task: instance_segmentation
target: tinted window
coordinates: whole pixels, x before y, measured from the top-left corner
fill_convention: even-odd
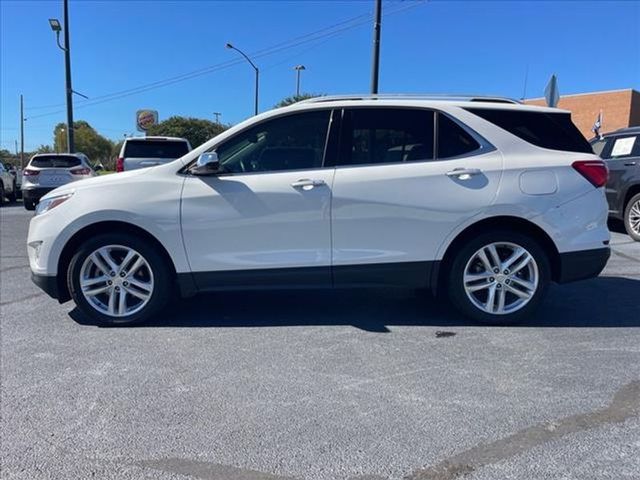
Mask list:
[[[444,114],[439,113],[437,127],[438,134],[437,149],[437,159],[460,156],[474,151],[480,148],[480,144],[468,133],[460,126]]]
[[[531,111],[469,108],[467,110],[530,143],[539,147],[555,150],[592,153],[591,146],[571,121],[571,116],[567,113],[552,113]]]
[[[49,155],[45,156],[41,156],[35,157],[30,161],[30,166],[40,168],[70,168],[75,167],[81,165],[81,160],[75,156],[65,155]]]
[[[601,157],[604,159],[612,159],[632,157],[640,156],[640,139],[638,135],[619,135],[621,136],[609,137],[606,140],[606,144],[602,152]]]
[[[344,121],[344,136],[341,140],[341,151],[339,164],[347,165],[392,163],[401,162],[433,160],[434,146],[434,112],[416,109],[364,108],[360,109],[345,110]]]
[[[599,139],[601,140],[596,140],[591,142],[591,146],[594,153],[595,154],[601,156],[601,157],[607,141],[606,139]]]
[[[252,172],[318,168],[322,168],[324,150],[331,111],[326,110],[295,114],[268,120],[238,134],[216,148],[222,171],[230,173],[248,173]]]
[[[183,141],[157,140],[145,140],[143,141],[127,141],[124,153],[124,157],[129,158],[152,158],[175,159],[179,158],[189,152],[189,148],[187,143]]]

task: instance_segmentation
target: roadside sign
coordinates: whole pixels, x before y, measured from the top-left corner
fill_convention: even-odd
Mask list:
[[[550,79],[545,89],[545,96],[546,102],[549,107],[556,107],[558,104],[560,98],[557,81],[557,78],[555,74],[553,74]]]
[[[138,110],[136,113],[136,126],[138,131],[145,132],[152,126],[158,123],[158,112],[154,110],[145,109],[143,110]]]

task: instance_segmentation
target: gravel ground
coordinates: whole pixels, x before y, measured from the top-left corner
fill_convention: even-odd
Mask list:
[[[553,288],[536,319],[515,328],[477,326],[429,299],[418,299],[410,292],[384,290],[235,293],[201,296],[179,303],[149,325],[129,328],[100,328],[86,322],[70,303],[59,305],[31,284],[25,244],[30,214],[19,205],[0,208],[1,412],[1,478],[34,479],[78,479],[82,478],[258,480],[281,479],[511,479],[640,479],[640,245],[621,233],[613,233],[613,256],[601,278]],[[453,336],[437,336],[438,331],[453,332]]]

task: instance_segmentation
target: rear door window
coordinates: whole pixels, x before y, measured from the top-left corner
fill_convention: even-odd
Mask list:
[[[415,109],[374,108],[345,109],[343,121],[344,126],[339,163],[343,165],[366,165],[395,163],[432,160],[434,156],[434,111]]]
[[[621,135],[619,136],[611,137],[607,138],[607,142],[602,152],[601,158],[605,159],[612,159],[633,157],[640,156],[640,135]]]
[[[81,165],[81,160],[77,157],[69,155],[52,155],[48,156],[42,156],[34,157],[31,161],[30,166],[38,168],[70,168],[75,167]]]
[[[152,158],[175,159],[182,157],[190,151],[187,143],[183,141],[157,140],[146,140],[144,141],[128,141],[124,153],[124,157],[129,158]]]
[[[544,148],[554,150],[589,153],[593,152],[591,146],[573,123],[569,113],[553,113],[525,110],[474,108],[467,108],[468,111],[486,120],[533,145]]]

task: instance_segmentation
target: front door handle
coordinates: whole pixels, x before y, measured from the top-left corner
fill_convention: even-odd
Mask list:
[[[483,172],[479,169],[475,168],[457,168],[453,170],[445,173],[449,177],[456,177],[461,180],[467,180],[476,175],[479,175]]]
[[[635,166],[636,164],[636,162],[634,161],[630,162],[627,162],[623,164],[626,166]]]
[[[315,187],[322,186],[326,185],[325,181],[320,179],[301,179],[290,184],[294,188],[303,188],[301,189],[309,190]]]

